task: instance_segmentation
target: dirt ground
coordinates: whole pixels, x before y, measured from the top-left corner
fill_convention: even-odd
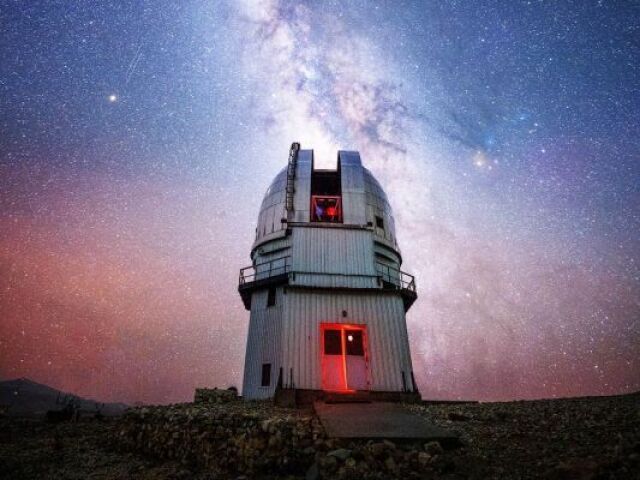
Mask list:
[[[496,478],[603,479],[640,479],[640,393],[626,396],[522,402],[464,404],[431,404],[407,406],[442,427],[458,432],[462,440],[462,447],[442,452],[439,461],[444,467],[424,478]],[[135,452],[124,451],[112,440],[117,432],[119,419],[95,420],[82,420],[76,423],[49,424],[37,419],[0,418],[0,479],[208,479],[220,478],[192,466],[147,458]],[[265,472],[265,478],[279,478],[276,472]]]

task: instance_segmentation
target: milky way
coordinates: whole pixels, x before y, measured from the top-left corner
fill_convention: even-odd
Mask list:
[[[424,398],[502,399],[621,393],[640,389],[640,85],[638,73],[640,16],[636,9],[603,2],[265,2],[83,2],[0,2],[0,378],[25,377],[103,400],[162,402],[189,400],[195,386],[225,386],[241,382],[248,316],[236,291],[238,269],[247,264],[262,194],[285,161],[292,140],[314,149],[320,166],[335,167],[337,149],[357,150],[384,187],[394,208],[405,270],[416,275],[419,298],[407,317],[415,372]]]

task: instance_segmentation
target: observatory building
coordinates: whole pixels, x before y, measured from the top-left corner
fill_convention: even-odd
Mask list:
[[[294,397],[316,398],[330,392],[353,393],[368,390],[370,396],[390,399],[417,395],[410,354],[405,315],[417,297],[414,278],[400,270],[402,259],[396,238],[393,214],[385,193],[368,169],[363,167],[357,151],[338,151],[337,170],[314,169],[313,150],[302,150],[296,142],[291,148],[287,166],[277,175],[267,190],[261,205],[254,242],[251,251],[252,265],[240,270],[239,291],[250,318],[244,370],[243,395],[245,399],[259,399],[294,393]]]

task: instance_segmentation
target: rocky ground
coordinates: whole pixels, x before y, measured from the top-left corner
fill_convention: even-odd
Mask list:
[[[459,432],[465,446],[447,454],[452,464],[452,471],[467,473],[474,478],[625,479],[640,479],[640,393],[622,396],[517,402],[450,405],[414,406],[410,407],[438,425]]]
[[[89,420],[51,425],[35,419],[0,419],[0,479],[50,479],[108,479],[341,478],[474,478],[627,479],[640,478],[640,394],[626,396],[508,403],[411,405],[407,407],[443,427],[458,431],[462,441],[460,447],[444,450],[438,444],[338,441],[326,438],[311,412],[277,409],[267,404],[188,404],[138,409],[118,419]]]

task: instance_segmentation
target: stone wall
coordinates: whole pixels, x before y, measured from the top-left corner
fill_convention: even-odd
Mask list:
[[[167,406],[136,408],[125,414],[118,432],[118,442],[121,446],[146,453],[158,458],[178,460],[186,464],[198,466],[217,473],[234,472],[249,474],[260,472],[304,472],[314,462],[316,447],[323,444],[324,433],[318,420],[311,413],[275,408],[270,405],[245,402],[234,402],[223,404],[187,404]]]
[[[233,402],[234,401],[239,400],[236,390],[228,389],[224,389],[196,388],[194,398],[194,403],[199,404],[212,404]]]
[[[223,478],[236,478],[237,474],[252,478],[258,474],[272,478],[285,478],[291,474],[312,480],[323,479],[343,479],[432,478],[434,473],[447,468],[442,457],[443,450],[437,441],[424,444],[417,442],[398,444],[385,440],[370,441],[327,438],[319,421],[311,410],[297,410],[274,407],[270,402],[228,402],[230,403],[186,404],[139,408],[128,411],[122,419],[115,440],[120,447],[144,453],[159,459],[175,460],[197,470],[209,471]]]

